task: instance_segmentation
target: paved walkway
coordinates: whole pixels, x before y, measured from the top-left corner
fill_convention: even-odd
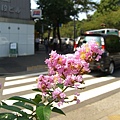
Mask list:
[[[45,69],[45,62],[44,62],[46,58],[50,57],[48,56],[50,55],[46,54],[44,48],[42,48],[33,55],[22,56],[12,57],[6,57],[0,58],[0,75],[9,74],[11,74],[19,72],[30,72],[30,71],[32,72],[37,70],[41,71],[43,68],[44,67]]]
[[[77,109],[66,113],[66,116],[58,115],[55,116],[50,119],[53,120],[120,120],[120,92],[116,93],[111,96],[102,100],[100,100],[97,102],[90,104],[87,105],[83,107],[81,107]],[[41,72],[42,70],[43,72],[43,68],[47,70],[47,67],[44,62],[47,57],[48,59],[48,56],[43,48],[41,48],[40,51],[36,52],[36,54],[27,56],[9,57],[0,58],[0,75],[9,74],[14,74],[24,72],[29,73],[37,71]],[[114,99],[114,104],[111,104],[111,97],[113,101]]]
[[[0,58],[0,75],[9,74],[11,74],[19,72],[31,72],[44,70],[42,69],[45,68],[45,62],[44,62],[46,58],[49,58],[49,56],[50,55],[46,54],[44,45],[40,44],[39,51],[38,51],[33,55],[22,56],[12,57],[4,57]],[[66,49],[61,52],[66,53],[69,51],[66,51]]]
[[[51,120],[120,120],[120,91],[119,93],[113,94],[113,95],[101,100],[97,101],[97,102],[86,105],[84,107],[80,107],[74,110],[66,113],[66,116],[62,115],[55,114],[54,117],[51,118]],[[66,109],[63,110],[66,111]],[[75,107],[74,105],[73,107]]]

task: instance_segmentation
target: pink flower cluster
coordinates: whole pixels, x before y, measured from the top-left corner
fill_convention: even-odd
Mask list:
[[[100,59],[103,52],[95,42],[92,42],[84,44],[80,47],[76,49],[78,50],[73,54],[67,54],[65,55],[57,54],[56,51],[51,51],[50,56],[50,58],[45,60],[45,62],[48,66],[48,75],[40,75],[38,79],[38,87],[42,92],[43,96],[45,96],[49,95],[49,99],[51,95],[52,102],[58,102],[59,107],[64,102],[66,102],[66,97],[65,90],[69,87],[76,88],[74,89],[79,89],[81,84],[83,83],[82,75],[86,73],[90,72],[89,63],[93,60],[98,60]],[[75,95],[75,99],[72,99],[77,101],[79,101]]]

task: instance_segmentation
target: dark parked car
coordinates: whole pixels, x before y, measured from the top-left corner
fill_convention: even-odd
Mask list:
[[[100,34],[83,34],[82,37],[83,39],[81,44],[85,43],[92,40],[95,40],[96,42],[100,47],[100,49],[103,49],[104,53],[102,54],[102,58],[98,61],[93,61],[90,65],[91,70],[96,70],[96,69],[100,70],[109,74],[113,74],[115,69],[115,68],[120,67],[120,38],[116,35]]]

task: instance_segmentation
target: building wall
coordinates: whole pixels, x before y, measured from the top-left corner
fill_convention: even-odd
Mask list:
[[[30,11],[31,3],[30,5],[30,0],[0,0],[0,17],[12,18],[17,19],[30,19],[30,13],[31,15]]]
[[[0,57],[6,57],[10,55],[10,44],[13,43],[17,43],[18,47],[17,46],[18,51],[17,55],[19,56],[26,55],[30,55],[34,54],[34,23],[31,19],[30,21],[31,14],[30,7],[31,5],[30,0],[0,0]]]
[[[2,20],[4,21],[0,21],[0,57],[4,57],[9,56],[10,48],[10,43],[13,42],[17,43],[18,45],[18,56],[25,55],[29,55],[34,54],[34,23],[29,21],[28,23],[25,23],[25,20],[24,22],[19,20],[15,22],[15,19],[14,21],[13,19],[14,22],[10,22],[11,18],[10,20],[8,19],[6,23],[6,19]]]

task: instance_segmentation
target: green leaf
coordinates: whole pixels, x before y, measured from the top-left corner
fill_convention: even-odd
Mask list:
[[[13,111],[18,112],[21,110],[21,109],[17,107],[10,105],[12,106],[8,105],[1,105],[1,109],[2,108]]]
[[[42,92],[40,89],[36,88],[31,90],[38,92]]]
[[[37,94],[33,100],[34,102],[38,104],[38,103],[42,101],[42,95],[38,94]]]
[[[17,116],[15,114],[11,113],[0,113],[0,120],[14,120]]]
[[[48,97],[47,99],[50,104],[53,100],[53,98],[52,97]]]
[[[13,103],[13,105],[22,106],[26,105],[25,104],[25,102],[20,102],[22,101]]]
[[[33,101],[29,99],[17,96],[14,96],[8,99],[9,100],[16,100],[28,103],[35,105],[37,104]]]
[[[33,111],[33,107],[30,105],[26,104],[23,102],[15,102],[13,105],[19,106],[27,109]]]
[[[58,87],[62,89],[64,88],[64,85],[62,84],[57,84]]]
[[[50,120],[50,116],[51,112],[50,106],[40,106],[38,107],[37,107],[36,111],[37,117],[38,115],[39,120]]]
[[[65,115],[65,113],[60,109],[56,107],[55,107],[51,110],[54,112]]]
[[[2,105],[7,105],[5,102],[1,101]]]
[[[30,119],[27,115],[23,116],[19,116],[12,113],[0,113],[0,120],[34,120],[32,118]]]
[[[22,111],[21,110],[20,108],[12,105],[11,106],[9,105],[1,105],[1,108],[5,108],[4,109],[16,112],[20,114],[26,115],[26,113]]]
[[[34,120],[31,118],[26,117],[28,116],[20,116],[16,118],[18,119],[16,120]]]

